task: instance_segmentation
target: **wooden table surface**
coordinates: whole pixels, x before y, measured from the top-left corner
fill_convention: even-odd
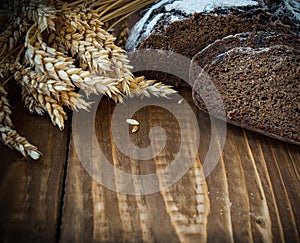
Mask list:
[[[188,172],[173,186],[152,194],[135,196],[114,192],[101,185],[90,176],[84,168],[77,155],[72,136],[71,115],[63,132],[52,125],[49,118],[29,114],[22,106],[17,89],[13,89],[9,96],[13,110],[13,121],[18,131],[39,147],[43,154],[39,161],[26,160],[17,153],[0,144],[0,242],[7,242],[206,242],[289,242],[299,242],[300,220],[300,191],[299,187],[300,161],[300,150],[298,146],[272,139],[231,125],[227,125],[227,135],[224,149],[215,152],[221,154],[220,160],[212,172],[205,180],[201,180],[203,173],[201,169],[210,143],[211,122],[209,118],[193,106],[190,89],[181,89],[180,93],[190,104],[197,115],[201,139],[198,154]],[[175,118],[169,112],[157,107],[147,107],[137,112],[135,116],[141,123],[140,130],[130,136],[138,146],[144,147],[149,145],[149,129],[153,126],[160,126],[165,129],[167,136],[166,146],[160,155],[146,161],[132,160],[120,152],[111,137],[111,117],[115,104],[104,97],[97,110],[95,128],[99,145],[114,166],[129,173],[142,174],[157,172],[170,163],[176,154],[180,140],[180,130]],[[180,110],[182,106],[175,103],[174,108]],[[192,129],[187,136],[193,137]],[[159,182],[163,182],[163,178],[159,178]],[[212,120],[218,125],[218,121]]]

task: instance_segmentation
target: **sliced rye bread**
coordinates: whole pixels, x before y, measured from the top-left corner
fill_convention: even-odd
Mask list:
[[[210,97],[209,79],[211,80],[219,92],[223,101],[224,108],[228,122],[253,130],[272,137],[298,144],[300,143],[300,50],[286,45],[273,45],[273,46],[262,48],[240,47],[236,47],[228,51],[217,56],[215,60],[206,65],[195,81],[193,89],[193,98],[196,105],[202,110],[207,111],[207,104],[210,108],[210,114],[219,118],[223,107],[221,104],[214,104],[213,97]],[[206,98],[206,106],[202,98],[204,93]]]
[[[173,51],[186,57],[191,58],[203,48],[209,44],[228,35],[236,34],[242,32],[263,31],[267,31],[279,33],[299,33],[299,27],[295,25],[293,21],[285,17],[283,22],[281,16],[269,10],[268,6],[263,1],[241,0],[240,1],[232,0],[221,1],[209,0],[202,1],[196,0],[163,0],[154,5],[134,27],[131,31],[130,35],[126,44],[126,50],[131,51],[139,49],[160,49]],[[184,83],[178,79],[164,74],[160,75],[155,72],[142,72],[148,78],[158,80],[175,85],[181,85]]]
[[[299,35],[289,34],[282,34],[260,31],[258,32],[253,32],[241,33],[227,36],[210,44],[203,49],[194,56],[192,60],[192,64],[190,67],[190,82],[193,83],[193,81],[197,76],[197,70],[200,71],[206,65],[212,61],[216,59],[217,56],[228,51],[229,50],[236,47],[249,47],[254,48],[269,47],[273,45],[285,45],[290,46],[294,48],[300,49],[300,39]]]

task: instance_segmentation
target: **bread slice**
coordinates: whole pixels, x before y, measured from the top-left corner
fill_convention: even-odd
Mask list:
[[[210,44],[195,55],[192,60],[192,64],[190,68],[190,79],[192,84],[194,80],[197,76],[197,70],[200,71],[206,65],[217,58],[217,56],[228,51],[229,50],[236,47],[248,47],[255,48],[268,47],[274,45],[285,45],[300,49],[300,39],[299,35],[289,34],[285,34],[273,33],[263,31],[255,32],[239,33],[234,35],[230,35],[216,41]]]
[[[273,46],[263,48],[241,47],[236,47],[219,55],[204,67],[202,72],[195,81],[193,89],[193,98],[197,106],[202,110],[207,111],[207,104],[210,108],[210,114],[217,117],[220,116],[222,109],[224,108],[228,122],[244,127],[248,129],[257,131],[266,135],[295,143],[300,144],[300,49],[285,45],[271,45]],[[215,104],[212,97],[207,99],[205,104],[200,94],[210,97],[210,88],[208,84],[210,79],[221,95],[223,102],[223,106],[219,104]]]

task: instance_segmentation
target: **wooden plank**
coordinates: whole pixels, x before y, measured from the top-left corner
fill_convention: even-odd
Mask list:
[[[224,166],[226,174],[228,185],[229,199],[231,207],[231,219],[233,234],[234,241],[241,242],[253,242],[253,237],[251,232],[252,230],[250,220],[250,204],[249,200],[247,187],[246,183],[245,172],[243,169],[242,158],[240,157],[234,135],[234,129],[232,126],[228,126],[227,133],[227,139],[223,151]]]
[[[268,210],[271,220],[271,225],[272,233],[272,237],[273,241],[278,242],[284,242],[284,234],[282,228],[282,222],[279,213],[277,203],[274,192],[267,166],[266,159],[262,151],[260,143],[263,139],[262,136],[250,132],[246,132],[245,136],[249,139],[248,140],[249,146],[252,152],[253,157],[256,162],[257,171],[260,175],[260,179],[263,186],[265,196],[267,200]],[[256,219],[256,223],[265,227],[265,217]]]
[[[292,163],[294,162],[290,157],[286,148],[282,142],[278,141],[272,141],[272,152],[278,167],[282,176],[283,182],[285,186],[287,195],[286,195],[289,199],[291,205],[290,209],[294,215],[295,222],[295,229],[299,229],[300,225],[300,209],[299,205],[300,199],[300,190],[299,175],[299,171],[296,171]],[[295,149],[292,145],[290,149]]]
[[[41,117],[37,115],[30,115],[22,106],[19,89],[11,88],[9,98],[13,111],[12,119],[17,130],[40,149],[43,154],[42,158],[38,161],[26,160],[17,152],[10,149],[2,144],[0,144],[0,171],[1,175],[0,190],[0,242],[55,242],[60,212],[61,195],[68,140],[68,123],[64,131],[60,131],[57,127],[54,127],[48,117]]]
[[[275,198],[276,198],[278,208],[278,212],[282,223],[282,228],[284,235],[285,240],[288,242],[299,242],[298,228],[296,224],[294,212],[292,210],[291,200],[294,198],[298,198],[298,199],[295,203],[299,202],[299,188],[295,192],[293,189],[293,185],[285,184],[284,180],[294,180],[293,184],[295,183],[300,184],[295,180],[298,179],[293,177],[289,178],[284,178],[284,172],[283,167],[279,167],[279,162],[275,156],[274,152],[277,141],[274,143],[273,139],[270,147],[270,139],[266,139],[269,140],[265,143],[261,143],[263,153],[266,160],[268,171],[270,175],[271,182],[273,186]],[[289,194],[294,196],[291,199],[289,196]],[[286,163],[283,159],[280,163]]]
[[[297,146],[276,141],[254,133],[247,132],[251,149],[256,160],[261,163],[256,163],[257,167],[261,174],[261,180],[265,190],[272,226],[272,235],[274,241],[283,242],[284,240],[288,242],[293,241],[297,242],[299,238],[296,228],[299,230],[299,226],[295,226],[295,217],[287,208],[291,201],[298,205],[297,201],[299,201],[299,188],[295,190],[291,190],[288,185],[284,183],[281,176],[282,171],[276,165],[272,152],[277,146],[279,142],[280,148],[285,149],[285,151],[282,158],[286,158],[290,154],[286,148],[290,148],[293,155],[296,155],[298,150]],[[299,185],[299,180],[296,174],[300,172],[288,176],[291,178],[285,178],[285,180],[290,180]],[[288,166],[289,161],[282,162],[282,166]],[[257,223],[264,224],[263,217],[262,220],[258,220]],[[297,161],[300,162],[300,156]]]
[[[256,161],[250,146],[249,138],[247,136],[245,130],[239,129],[234,130],[236,144],[238,144],[237,148],[240,157],[242,161],[242,165],[244,172],[249,201],[250,206],[249,211],[252,233],[254,242],[265,242],[272,238],[272,225],[265,190],[261,178],[263,176],[267,176],[264,174],[260,175],[259,172],[258,165],[259,161]]]
[[[210,204],[210,212],[208,216],[207,231],[207,242],[218,242],[222,241],[227,242],[233,242],[233,234],[231,216],[231,206],[229,198],[228,183],[225,170],[224,159],[221,155],[219,161],[212,172],[206,179],[208,187],[208,193]],[[215,153],[221,154],[222,150],[220,146],[220,142],[218,137],[211,138],[211,123],[214,123],[217,128],[218,126],[218,121],[213,118],[210,120],[208,115],[198,110],[198,117],[199,121],[200,133],[201,144],[199,149],[199,153],[200,159],[203,164],[205,161],[211,140],[212,139],[218,140],[218,149]]]

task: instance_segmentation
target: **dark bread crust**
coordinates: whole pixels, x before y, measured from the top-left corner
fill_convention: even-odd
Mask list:
[[[208,111],[199,93],[205,91],[209,97],[209,90],[206,90],[207,78],[209,76],[223,99],[226,116],[228,122],[244,127],[248,129],[257,131],[263,134],[283,140],[295,143],[300,144],[300,79],[299,75],[300,71],[300,50],[295,48],[283,45],[276,45],[266,48],[236,47],[220,55],[213,61],[205,66],[203,71],[195,82],[193,92],[193,98],[197,106],[202,110]],[[210,114],[219,118],[222,107],[213,104],[213,99],[208,101],[210,106]]]

